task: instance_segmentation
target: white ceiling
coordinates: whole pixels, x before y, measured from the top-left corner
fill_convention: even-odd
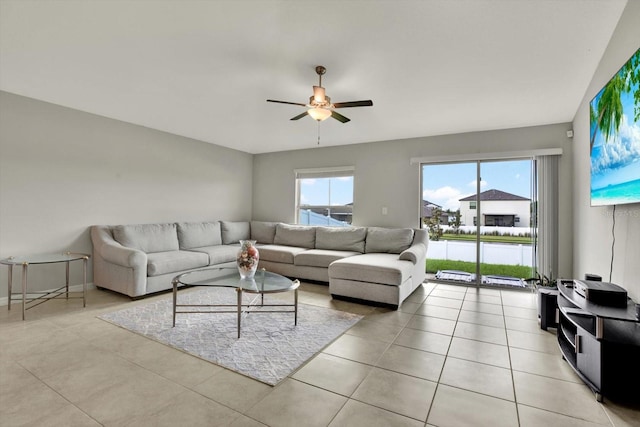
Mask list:
[[[318,126],[309,116],[295,122],[288,119],[304,111],[303,107],[266,103],[266,98],[306,103],[317,80],[315,65],[328,67],[322,83],[334,102],[372,99],[375,106],[338,110],[353,121],[344,124],[332,119],[320,123],[321,146],[326,146],[555,123],[571,122],[626,4],[626,0],[446,0],[236,1],[144,0],[114,1],[60,0],[44,1],[0,0],[0,90],[252,153],[259,153],[316,147]]]

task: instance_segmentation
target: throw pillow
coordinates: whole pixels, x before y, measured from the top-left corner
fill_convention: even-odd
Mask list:
[[[318,249],[335,250],[350,251],[363,253],[365,249],[365,241],[367,229],[363,227],[318,227],[316,230],[316,240],[315,247]]]
[[[263,244],[273,244],[276,231],[277,222],[251,221],[251,239]]]
[[[390,253],[399,254],[411,246],[413,239],[413,229],[391,229],[375,227],[370,227],[367,231],[367,235],[365,245],[365,253]]]
[[[120,225],[113,228],[113,233],[114,239],[124,246],[127,247],[140,250],[146,253],[149,253],[179,250],[176,224],[170,223],[165,224],[144,224]]]
[[[204,222],[182,223],[178,223],[177,226],[178,237],[181,249],[200,248],[202,247],[222,245],[221,227],[220,222],[216,221],[214,222]]]
[[[237,222],[225,221],[221,221],[222,243],[226,245],[227,244],[232,244],[237,243],[241,240],[246,240],[250,239],[250,223],[247,221]]]
[[[276,231],[274,239],[274,243],[278,245],[290,246],[308,248],[315,248],[315,239],[316,231],[315,227],[305,226],[297,226],[280,223],[276,227]]]

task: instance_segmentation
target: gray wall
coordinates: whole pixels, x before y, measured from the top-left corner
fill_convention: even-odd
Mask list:
[[[295,217],[294,200],[294,169],[355,165],[354,187],[353,225],[419,227],[420,197],[420,165],[409,163],[412,157],[467,155],[469,153],[489,153],[551,148],[562,148],[564,153],[560,161],[560,204],[559,221],[560,239],[559,274],[567,277],[572,274],[571,201],[571,163],[572,141],[566,135],[566,131],[571,128],[571,123],[543,126],[391,141],[263,154],[254,155],[253,206],[253,218],[257,220],[276,220],[293,222]],[[382,215],[382,206],[388,207],[388,215]]]
[[[121,224],[223,219],[246,220],[251,218],[252,155],[245,153],[42,102],[0,91],[0,258],[11,256],[71,250],[90,253],[92,249],[88,229],[92,224]],[[29,289],[50,289],[64,282],[64,266],[34,266],[29,269]],[[0,267],[0,299],[7,296],[7,266]],[[81,262],[72,264],[72,284],[81,283]],[[14,284],[20,281],[21,274],[14,272]]]
[[[613,223],[613,207],[590,207],[590,145],[589,102],[596,94],[640,46],[640,2],[628,2],[620,21],[573,121],[574,133],[573,179],[575,183],[573,193],[574,229],[574,277],[583,277],[585,273],[594,273],[602,276],[604,280],[613,282],[626,288],[629,294],[636,302],[640,302],[640,203],[616,206],[615,219],[615,229]],[[613,262],[613,271],[611,267],[613,235],[611,230],[615,231],[615,242]]]

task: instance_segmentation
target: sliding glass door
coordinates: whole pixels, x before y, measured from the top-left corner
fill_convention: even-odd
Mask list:
[[[527,283],[522,279],[531,277],[534,263],[534,227],[535,219],[532,192],[533,162],[530,158],[517,160],[479,161],[422,165],[422,207],[421,216],[422,226],[428,229],[431,241],[427,258],[427,272],[434,275],[436,280],[478,285],[508,287],[526,287]]]

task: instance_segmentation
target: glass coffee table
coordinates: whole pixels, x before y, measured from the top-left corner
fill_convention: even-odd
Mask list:
[[[292,280],[275,273],[268,272],[263,269],[255,273],[254,279],[242,279],[236,267],[217,267],[196,270],[178,275],[173,280],[173,324],[175,328],[176,314],[201,313],[232,313],[237,314],[237,325],[238,339],[241,334],[241,323],[243,315],[250,313],[294,313],[294,325],[297,325],[298,297],[298,288],[301,283],[297,280]],[[237,294],[237,304],[178,304],[177,291],[180,285],[191,286],[225,287],[235,289]],[[283,292],[294,291],[294,304],[264,304],[264,294],[282,293]],[[244,293],[256,295],[249,303],[243,303],[243,297]],[[269,310],[257,310],[264,307],[269,307]],[[273,311],[272,307],[282,309]]]

